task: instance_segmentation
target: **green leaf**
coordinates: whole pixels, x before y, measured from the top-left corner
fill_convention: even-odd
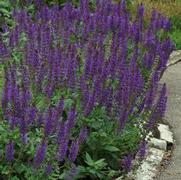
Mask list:
[[[10,5],[8,1],[4,2],[6,1],[1,1],[0,4],[0,8],[4,7],[2,8],[8,8]]]
[[[3,175],[8,175],[9,173],[9,167],[8,166],[4,166],[1,172]]]
[[[66,175],[66,173],[64,172],[57,178],[62,179],[64,179]]]
[[[94,162],[88,153],[86,151],[86,161],[85,161],[88,165],[93,166],[94,164]]]
[[[12,179],[10,180],[18,180],[20,179],[16,176],[14,176],[10,178]]]
[[[105,161],[105,159],[101,159],[97,161],[96,160],[95,164],[99,169],[103,169],[107,164]]]
[[[92,169],[90,169],[87,171],[91,174],[96,175],[97,174],[96,170]]]
[[[117,147],[111,146],[105,146],[105,148],[104,149],[110,152],[116,152],[120,151]]]
[[[7,9],[1,8],[0,7],[0,12],[5,16],[10,17],[10,13]]]
[[[73,100],[71,99],[65,99],[64,102],[64,107],[65,109],[69,109],[72,105],[73,104]]]

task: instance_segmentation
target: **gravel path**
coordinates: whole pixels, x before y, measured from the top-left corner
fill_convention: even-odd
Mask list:
[[[170,125],[173,132],[174,133],[175,145],[171,160],[168,166],[160,174],[156,179],[157,180],[181,180],[181,61],[176,64],[168,67],[163,76],[161,82],[166,82],[167,86],[168,99],[168,103],[166,115],[166,119]]]

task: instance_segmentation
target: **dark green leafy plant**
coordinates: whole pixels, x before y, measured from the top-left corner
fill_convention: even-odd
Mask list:
[[[161,34],[169,29],[169,21],[162,17],[152,19],[147,30],[143,26],[143,5],[139,6],[136,18],[130,19],[124,2],[112,4],[109,0],[96,3],[97,8],[90,8],[89,2],[82,0],[79,9],[69,3],[62,8],[49,3],[50,7],[36,4],[32,14],[27,9],[14,12],[15,25],[10,28],[2,34],[1,39],[0,53],[2,58],[4,78],[3,85],[1,123],[3,135],[1,139],[2,159],[2,176],[5,180],[11,177],[22,179],[87,179],[113,179],[130,171],[132,166],[132,161],[139,150],[139,145],[154,125],[156,121],[163,117],[166,106],[166,88],[164,84],[156,100],[154,95],[157,91],[160,73],[165,67],[173,45],[165,32],[163,38]],[[155,27],[151,24],[160,24]]]

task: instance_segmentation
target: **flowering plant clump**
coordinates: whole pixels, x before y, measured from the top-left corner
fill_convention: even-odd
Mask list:
[[[150,22],[146,28],[143,22],[144,8],[140,4],[135,18],[130,16],[126,9],[125,2],[119,3],[113,3],[109,0],[97,0],[95,10],[89,10],[88,0],[80,0],[80,7],[74,8],[69,2],[61,9],[57,6],[50,7],[42,6],[33,17],[24,11],[14,10],[13,15],[16,23],[13,29],[4,28],[1,38],[0,54],[4,71],[4,81],[1,104],[2,108],[0,127],[3,134],[0,146],[3,154],[0,169],[1,177],[15,177],[19,179],[42,179],[46,177],[52,179],[82,179],[86,178],[97,179],[113,178],[130,171],[133,159],[136,153],[140,154],[140,159],[144,157],[146,143],[143,138],[153,127],[156,121],[164,116],[166,105],[166,85],[160,87],[158,83],[161,74],[166,67],[167,61],[172,50],[173,46],[166,33],[170,27],[169,20],[153,10]]]

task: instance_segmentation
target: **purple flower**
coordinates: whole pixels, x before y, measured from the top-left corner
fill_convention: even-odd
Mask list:
[[[5,152],[5,156],[7,161],[12,161],[14,157],[14,144],[12,140],[10,140],[6,145]]]
[[[132,167],[132,163],[133,157],[131,154],[128,154],[127,157],[126,155],[122,161],[122,165],[124,169],[126,172],[130,172]]]
[[[93,93],[89,93],[88,96],[88,101],[85,107],[84,108],[84,115],[85,117],[89,115],[92,111],[94,107],[95,101],[95,95],[94,97]]]
[[[58,118],[62,116],[63,111],[64,107],[64,99],[61,99],[59,102],[57,107],[56,107],[58,112],[58,116],[60,116],[56,118]]]
[[[39,114],[37,120],[38,127],[39,126],[41,126],[42,125],[44,120],[43,115],[44,114]]]
[[[156,106],[156,111],[159,115],[160,118],[163,118],[164,115],[166,110],[167,97],[166,94],[166,84],[164,83],[160,93],[160,96]]]
[[[72,140],[71,146],[69,150],[69,156],[68,157],[71,162],[74,162],[76,159],[78,154],[79,148],[79,141],[78,140],[74,140],[73,142]]]
[[[173,44],[169,38],[162,38],[162,34],[170,28],[170,24],[167,18],[164,17],[154,10],[151,15],[151,19],[146,29],[143,22],[144,8],[142,4],[138,5],[136,18],[131,17],[127,10],[125,0],[120,3],[113,3],[109,0],[97,0],[95,10],[89,10],[89,0],[81,0],[79,8],[75,8],[68,1],[63,8],[56,6],[51,7],[43,6],[43,1],[38,0],[34,3],[36,11],[33,18],[24,10],[13,10],[13,16],[16,22],[15,28],[9,28],[3,27],[3,33],[7,34],[8,43],[4,41],[4,35],[0,34],[0,53],[4,69],[4,84],[1,103],[4,119],[8,121],[11,131],[18,125],[20,133],[20,139],[25,144],[27,140],[28,131],[35,127],[43,130],[43,140],[37,147],[34,161],[35,167],[39,167],[45,157],[46,148],[45,139],[48,143],[50,137],[57,146],[57,162],[67,161],[66,156],[68,155],[69,162],[75,162],[81,143],[85,142],[88,132],[87,124],[77,121],[77,115],[86,117],[94,115],[93,111],[100,109],[104,111],[103,113],[111,119],[117,119],[118,129],[119,131],[123,130],[128,120],[128,116],[135,117],[139,117],[142,112],[151,112],[144,129],[150,130],[158,119],[163,118],[166,108],[167,97],[165,84],[163,87],[158,98],[155,98],[156,91],[161,74],[166,67],[170,54],[173,49]],[[131,155],[125,158],[125,169],[130,170]],[[68,111],[64,104],[65,99],[71,99],[73,104]],[[20,42],[20,38],[24,33],[26,40],[24,45]],[[82,124],[80,131],[76,140],[74,137]],[[5,63],[7,59],[11,61],[16,63]],[[51,168],[47,165],[47,175]],[[21,57],[17,59],[17,53]]]
[[[21,134],[20,136],[21,140],[24,145],[27,144],[28,140],[27,134]]]
[[[20,132],[21,135],[24,136],[26,134],[27,124],[25,120],[26,119],[20,119],[22,118],[18,119],[19,128]]]
[[[73,164],[72,163],[71,168],[68,172],[65,178],[65,180],[72,180],[74,177],[75,179],[75,177],[77,174],[77,168],[75,164]]]
[[[151,109],[155,95],[154,97],[154,93],[153,88],[150,88],[147,92],[145,96],[145,107],[149,109]]]
[[[13,116],[11,118],[10,116],[9,122],[10,128],[12,131],[17,123],[17,118]]]
[[[144,13],[144,7],[142,3],[138,6],[137,12],[138,10],[137,14],[139,18],[143,17]]]
[[[46,113],[45,122],[44,121],[45,124],[44,129],[44,133],[45,137],[48,137],[51,133],[53,129],[52,114],[52,110],[53,109],[49,108]]]
[[[45,168],[45,175],[48,176],[53,172],[53,168],[52,165],[48,164]]]
[[[127,113],[125,109],[120,116],[119,121],[119,128],[120,132],[124,127],[127,119]]]
[[[82,143],[86,140],[88,132],[87,127],[82,127],[84,128],[81,128],[79,135],[79,136],[78,140],[80,145]]]
[[[138,151],[138,155],[141,160],[145,157],[146,152],[146,148],[147,142],[144,140],[140,142]]]
[[[45,142],[42,141],[37,147],[36,150],[33,163],[34,163],[34,167],[36,168],[40,167],[41,163],[44,161],[46,152],[46,146]]]
[[[62,121],[61,124],[60,122],[58,126],[57,139],[57,143],[60,144],[65,141],[65,140],[68,136],[69,134],[69,128],[68,130],[67,126],[65,122],[63,123]]]
[[[64,159],[66,155],[68,150],[68,146],[69,140],[67,138],[63,138],[65,139],[61,140],[61,144],[59,144],[58,149],[57,156],[57,160],[60,162],[62,162]]]
[[[74,108],[71,108],[68,113],[68,115],[66,123],[67,128],[70,133],[70,130],[74,127],[76,120],[76,112]]]
[[[28,112],[27,111],[28,115],[28,119],[27,120],[28,124],[30,124],[34,122],[36,117],[37,112],[37,108],[35,107],[31,107],[33,108],[30,108],[27,110]]]
[[[154,111],[153,111],[148,119],[147,123],[145,124],[144,128],[148,131],[153,128],[154,125],[157,120],[157,113]]]
[[[157,120],[162,119],[165,113],[166,109],[167,98],[166,93],[166,84],[163,84],[163,86],[161,90],[159,99],[158,99],[154,108],[152,111],[152,112],[149,118],[147,123],[145,125],[145,129],[150,130],[154,125]]]

